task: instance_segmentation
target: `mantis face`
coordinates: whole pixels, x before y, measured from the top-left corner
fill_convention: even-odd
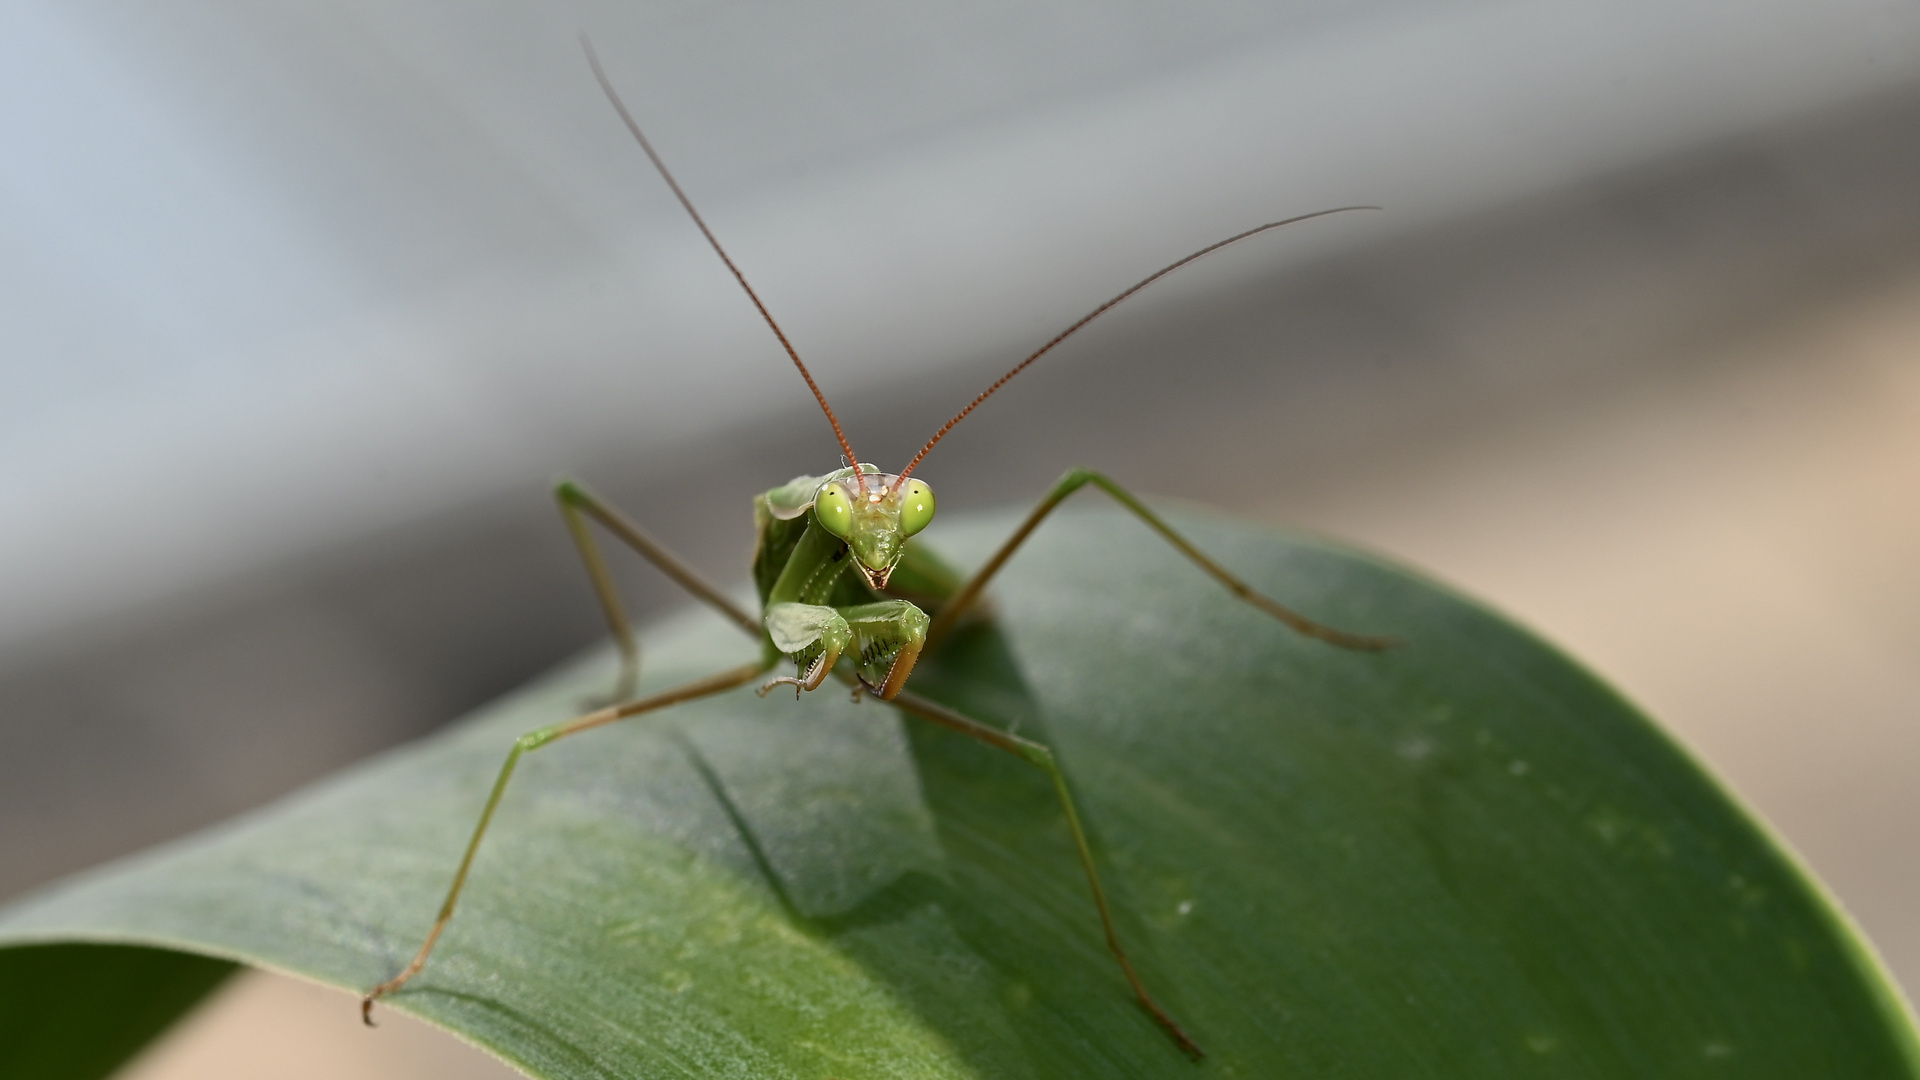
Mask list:
[[[903,481],[896,475],[871,472],[864,474],[865,491],[852,476],[825,481],[815,496],[814,516],[824,530],[848,543],[860,569],[874,589],[883,589],[904,552],[906,540],[926,527],[934,515],[935,503],[931,487],[914,477]]]

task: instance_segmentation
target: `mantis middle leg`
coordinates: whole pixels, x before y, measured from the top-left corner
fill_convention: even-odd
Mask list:
[[[1394,638],[1354,634],[1318,623],[1262,594],[1207,556],[1124,488],[1100,473],[1077,467],[1068,471],[997,551],[942,608],[926,633],[929,645],[937,642],[978,599],[985,586],[1035,529],[1063,500],[1090,483],[1099,487],[1237,597],[1272,616],[1299,633],[1344,648],[1374,652],[1394,645]]]
[[[363,1021],[372,1027],[371,1010],[375,1001],[398,990],[422,969],[453,914],[476,854],[521,756],[565,737],[631,717],[739,687],[760,677],[771,666],[768,662],[756,661],[643,698],[599,709],[562,723],[550,725],[522,735],[512,746],[489,795],[439,913],[416,955],[399,974],[369,991],[362,1000]]]
[[[1121,942],[1077,809],[1065,779],[1051,750],[1043,744],[985,725],[949,708],[909,692],[899,692],[890,702],[904,711],[1019,757],[1047,774],[1055,790],[1099,914],[1107,946],[1115,956],[1125,976],[1143,1006],[1185,1052],[1199,1059],[1205,1052],[1154,999],[1135,970]]]
[[[636,636],[617,589],[587,522],[593,519],[648,560],[697,599],[706,602],[757,639],[762,633],[760,622],[678,556],[629,519],[575,481],[563,480],[555,486],[555,496],[563,517],[579,551],[622,659],[612,701],[621,701],[631,697],[638,678],[640,661]]]

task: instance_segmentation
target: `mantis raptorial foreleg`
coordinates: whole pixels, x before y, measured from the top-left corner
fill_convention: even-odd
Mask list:
[[[1393,638],[1354,634],[1318,623],[1262,594],[1225,569],[1175,531],[1143,503],[1105,475],[1079,467],[1069,470],[995,553],[942,608],[927,632],[928,646],[936,644],[978,599],[985,586],[1035,529],[1065,499],[1089,483],[1099,487],[1240,599],[1280,620],[1296,632],[1348,649],[1375,651],[1394,645]]]
[[[638,679],[640,661],[637,640],[617,589],[587,522],[590,517],[639,553],[694,596],[710,605],[757,638],[761,633],[760,623],[696,570],[636,524],[573,480],[563,480],[555,486],[555,496],[566,524],[578,548],[620,654],[620,670],[611,700],[618,702],[632,696]]]
[[[769,636],[777,650],[796,659],[799,676],[774,678],[759,690],[762,696],[781,685],[796,686],[796,692],[816,689],[845,653],[851,657],[857,681],[862,689],[887,699],[896,693],[912,670],[924,644],[929,618],[916,606],[906,600],[890,599],[873,603],[840,607],[795,603],[770,604],[766,624]]]
[[[795,659],[798,671],[797,677],[779,677],[760,687],[759,694],[763,696],[779,685],[792,685],[797,693],[816,689],[837,663],[842,653],[853,640],[853,631],[844,616],[832,606],[786,602],[769,605],[766,623],[769,635],[776,648]]]
[[[1166,1011],[1155,1001],[1136,972],[1122,944],[1071,793],[1051,749],[1044,745],[980,723],[948,707],[907,692],[900,692],[890,703],[914,715],[1009,753],[1045,771],[1056,792],[1101,921],[1106,942],[1142,1005],[1186,1052],[1197,1058],[1204,1052]]]
[[[477,851],[521,756],[565,737],[624,719],[739,687],[760,677],[772,665],[756,661],[643,698],[602,708],[573,719],[528,732],[515,741],[497,777],[466,848],[442,906],[420,950],[398,975],[372,989],[362,1000],[363,1021],[371,1026],[371,1009],[375,1001],[397,990],[422,969],[453,914]]]

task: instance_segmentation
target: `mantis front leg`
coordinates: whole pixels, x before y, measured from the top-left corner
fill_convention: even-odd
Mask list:
[[[1035,529],[1065,499],[1089,483],[1099,487],[1237,597],[1272,616],[1298,632],[1343,648],[1374,652],[1394,645],[1394,638],[1354,634],[1318,623],[1262,594],[1207,556],[1125,489],[1101,473],[1077,467],[1069,470],[995,553],[943,607],[926,632],[929,645],[938,641],[978,599],[985,586]]]
[[[1141,1004],[1185,1052],[1198,1059],[1205,1052],[1153,998],[1134,968],[1122,944],[1074,802],[1064,776],[1049,747],[981,723],[947,707],[908,692],[900,692],[890,703],[909,713],[1019,757],[1047,774],[1056,792],[1103,927],[1105,940]]]
[[[439,913],[418,952],[399,974],[369,991],[362,1000],[363,1021],[372,1027],[371,1010],[375,1001],[398,990],[422,969],[453,914],[476,854],[521,756],[562,738],[637,715],[729,690],[753,681],[768,669],[769,663],[757,662],[735,668],[641,699],[602,708],[563,723],[547,726],[521,736],[512,746],[489,795]]]
[[[924,644],[929,618],[908,600],[890,599],[869,604],[840,607],[794,603],[771,603],[766,621],[770,640],[779,651],[795,659],[799,675],[774,679],[760,689],[762,696],[781,684],[796,686],[796,692],[815,690],[846,652],[853,659],[854,677],[860,688],[888,700],[897,694],[913,669]]]

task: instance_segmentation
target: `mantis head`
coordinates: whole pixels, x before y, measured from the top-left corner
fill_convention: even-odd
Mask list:
[[[815,497],[814,514],[822,529],[848,543],[860,569],[874,589],[883,589],[904,552],[906,540],[926,527],[933,518],[936,503],[930,487],[922,480],[866,471],[858,481],[852,476],[830,478],[822,485]]]

